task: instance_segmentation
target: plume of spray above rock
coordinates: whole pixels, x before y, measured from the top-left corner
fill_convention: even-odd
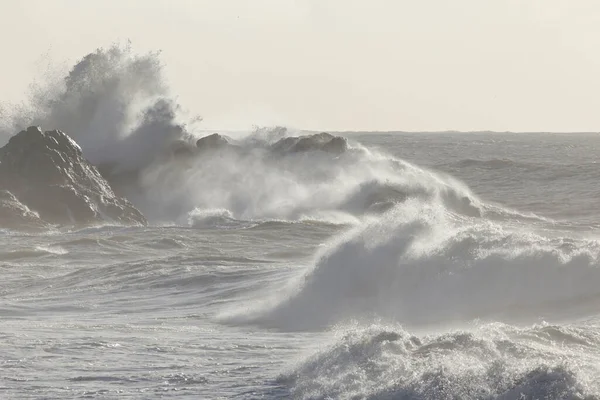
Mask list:
[[[28,103],[17,106],[4,106],[4,132],[10,134],[31,125],[50,127],[66,132],[81,146],[87,159],[95,165],[108,165],[120,171],[139,169],[148,164],[172,142],[186,137],[184,125],[179,122],[180,107],[170,96],[169,89],[163,77],[163,69],[158,52],[136,55],[129,44],[124,46],[114,45],[107,49],[99,49],[85,56],[61,80],[49,79],[41,85],[34,86]]]
[[[308,139],[289,139],[272,150],[269,146],[291,134],[283,127],[257,129],[253,134],[235,143],[220,135],[196,142],[181,119],[181,107],[173,100],[163,77],[163,68],[157,52],[137,56],[129,46],[114,46],[107,49],[99,49],[82,58],[61,80],[52,79],[34,89],[28,104],[5,109],[12,111],[5,132],[11,134],[33,124],[67,132],[81,147],[84,156],[101,171],[119,193],[127,196],[149,216],[168,221],[187,218],[187,214],[197,209],[229,209],[236,218],[294,218],[316,204],[303,202],[316,194],[319,199],[338,197],[333,190],[329,195],[323,187],[339,170],[331,159],[329,150],[336,149],[339,155],[346,147],[345,140],[324,135]],[[313,172],[308,171],[312,163],[322,164]],[[335,209],[336,200],[322,206]],[[282,157],[283,153],[295,153],[288,157]],[[316,176],[319,171],[326,172],[322,177]],[[278,153],[279,162],[274,161]]]
[[[349,144],[346,139],[325,133],[302,136],[283,127],[258,128],[248,136],[235,141],[223,135],[213,135],[203,138],[192,137],[190,125],[181,122],[181,108],[171,97],[163,76],[163,67],[156,52],[137,56],[129,46],[113,46],[107,49],[99,49],[83,58],[60,80],[51,79],[35,89],[29,103],[12,109],[12,115],[7,119],[10,133],[31,125],[38,125],[67,132],[81,147],[84,157],[97,167],[116,192],[127,197],[151,220],[165,222],[188,221],[190,215],[203,215],[202,210],[227,210],[234,219],[331,219],[347,221],[375,209],[384,210],[410,197],[444,196],[447,203],[474,213],[479,213],[476,201],[464,187],[452,181],[411,166],[406,163],[368,150],[357,144]]]

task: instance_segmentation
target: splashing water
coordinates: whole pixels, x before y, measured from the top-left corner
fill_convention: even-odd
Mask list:
[[[76,64],[64,78],[46,81],[34,88],[28,102],[18,106],[5,105],[2,131],[7,137],[31,125],[38,125],[48,129],[60,129],[75,139],[84,151],[86,158],[95,165],[114,164],[123,169],[139,168],[149,163],[169,142],[184,137],[184,124],[180,122],[181,108],[171,97],[163,76],[163,68],[157,52],[137,56],[129,45],[123,46],[115,45],[107,49],[99,49],[87,55]]]

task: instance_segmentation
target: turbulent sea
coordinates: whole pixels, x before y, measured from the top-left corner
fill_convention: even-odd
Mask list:
[[[0,144],[30,124],[65,131],[80,145],[86,159],[105,170],[116,190],[127,197],[149,219],[149,226],[56,227],[38,234],[0,230],[0,399],[150,399],[155,398],[222,399],[600,399],[600,134],[434,133],[343,133],[346,140],[325,135],[288,139],[310,133],[267,127],[229,138],[214,136],[199,147],[197,138],[205,135],[177,102],[166,83],[158,53],[135,55],[129,46],[114,46],[88,54],[63,76],[49,74],[32,86],[30,101],[15,106],[0,102]]]
[[[111,398],[372,399],[597,399],[600,392],[600,134],[523,134],[487,133],[346,133],[351,149],[340,155],[305,153],[267,170],[272,165],[247,161],[236,169],[214,168],[187,184],[202,185],[199,193],[188,194],[197,204],[183,219],[141,227],[100,226],[81,229],[64,228],[37,235],[0,231],[0,347],[0,398],[15,399]]]

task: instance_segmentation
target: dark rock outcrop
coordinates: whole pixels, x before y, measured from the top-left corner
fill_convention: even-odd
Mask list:
[[[217,133],[215,133],[201,138],[196,141],[196,147],[200,150],[208,150],[221,149],[230,146],[230,142],[223,136]]]
[[[288,137],[278,141],[272,145],[272,150],[281,153],[295,153],[311,151],[322,151],[335,154],[340,154],[346,151],[348,147],[347,140],[342,137],[334,136],[328,133],[321,133],[307,136],[295,137]]]
[[[147,224],[144,216],[126,199],[117,197],[108,183],[101,175],[96,167],[90,164],[83,156],[80,146],[66,134],[58,130],[43,132],[39,127],[31,127],[11,138],[6,146],[0,149],[0,189],[10,191],[15,199],[30,210],[35,211],[42,220],[54,224],[86,224],[109,221],[127,224]],[[0,218],[0,225],[4,222]]]

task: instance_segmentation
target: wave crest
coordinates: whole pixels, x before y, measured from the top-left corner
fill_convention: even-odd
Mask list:
[[[466,321],[478,318],[518,321],[540,318],[560,318],[576,311],[592,309],[600,304],[600,269],[598,265],[600,245],[597,241],[573,239],[562,237],[551,238],[538,235],[528,230],[450,211],[441,204],[428,204],[414,198],[405,202],[379,217],[357,228],[345,237],[334,242],[318,259],[295,290],[280,300],[275,307],[252,317],[260,323],[285,329],[318,329],[347,319],[381,317],[393,319],[407,325],[431,324],[446,321]]]
[[[556,342],[546,339],[542,328],[517,329],[506,326],[489,326],[470,332],[459,331],[442,335],[414,336],[399,328],[374,325],[367,328],[350,330],[331,347],[305,360],[291,372],[280,376],[278,383],[288,388],[294,398],[304,399],[325,398],[347,399],[362,398],[375,400],[408,399],[454,399],[458,398],[511,399],[539,399],[543,398],[580,399],[597,399],[592,394],[598,389],[594,376],[600,372],[597,367],[587,370],[581,369],[575,361],[564,361],[564,355],[580,354],[592,365],[598,365],[600,356],[595,347],[585,347],[592,352],[578,346],[556,346]],[[538,344],[520,340],[519,336],[535,336],[538,340]],[[597,346],[597,341],[585,345]],[[584,357],[583,351],[589,351]]]

